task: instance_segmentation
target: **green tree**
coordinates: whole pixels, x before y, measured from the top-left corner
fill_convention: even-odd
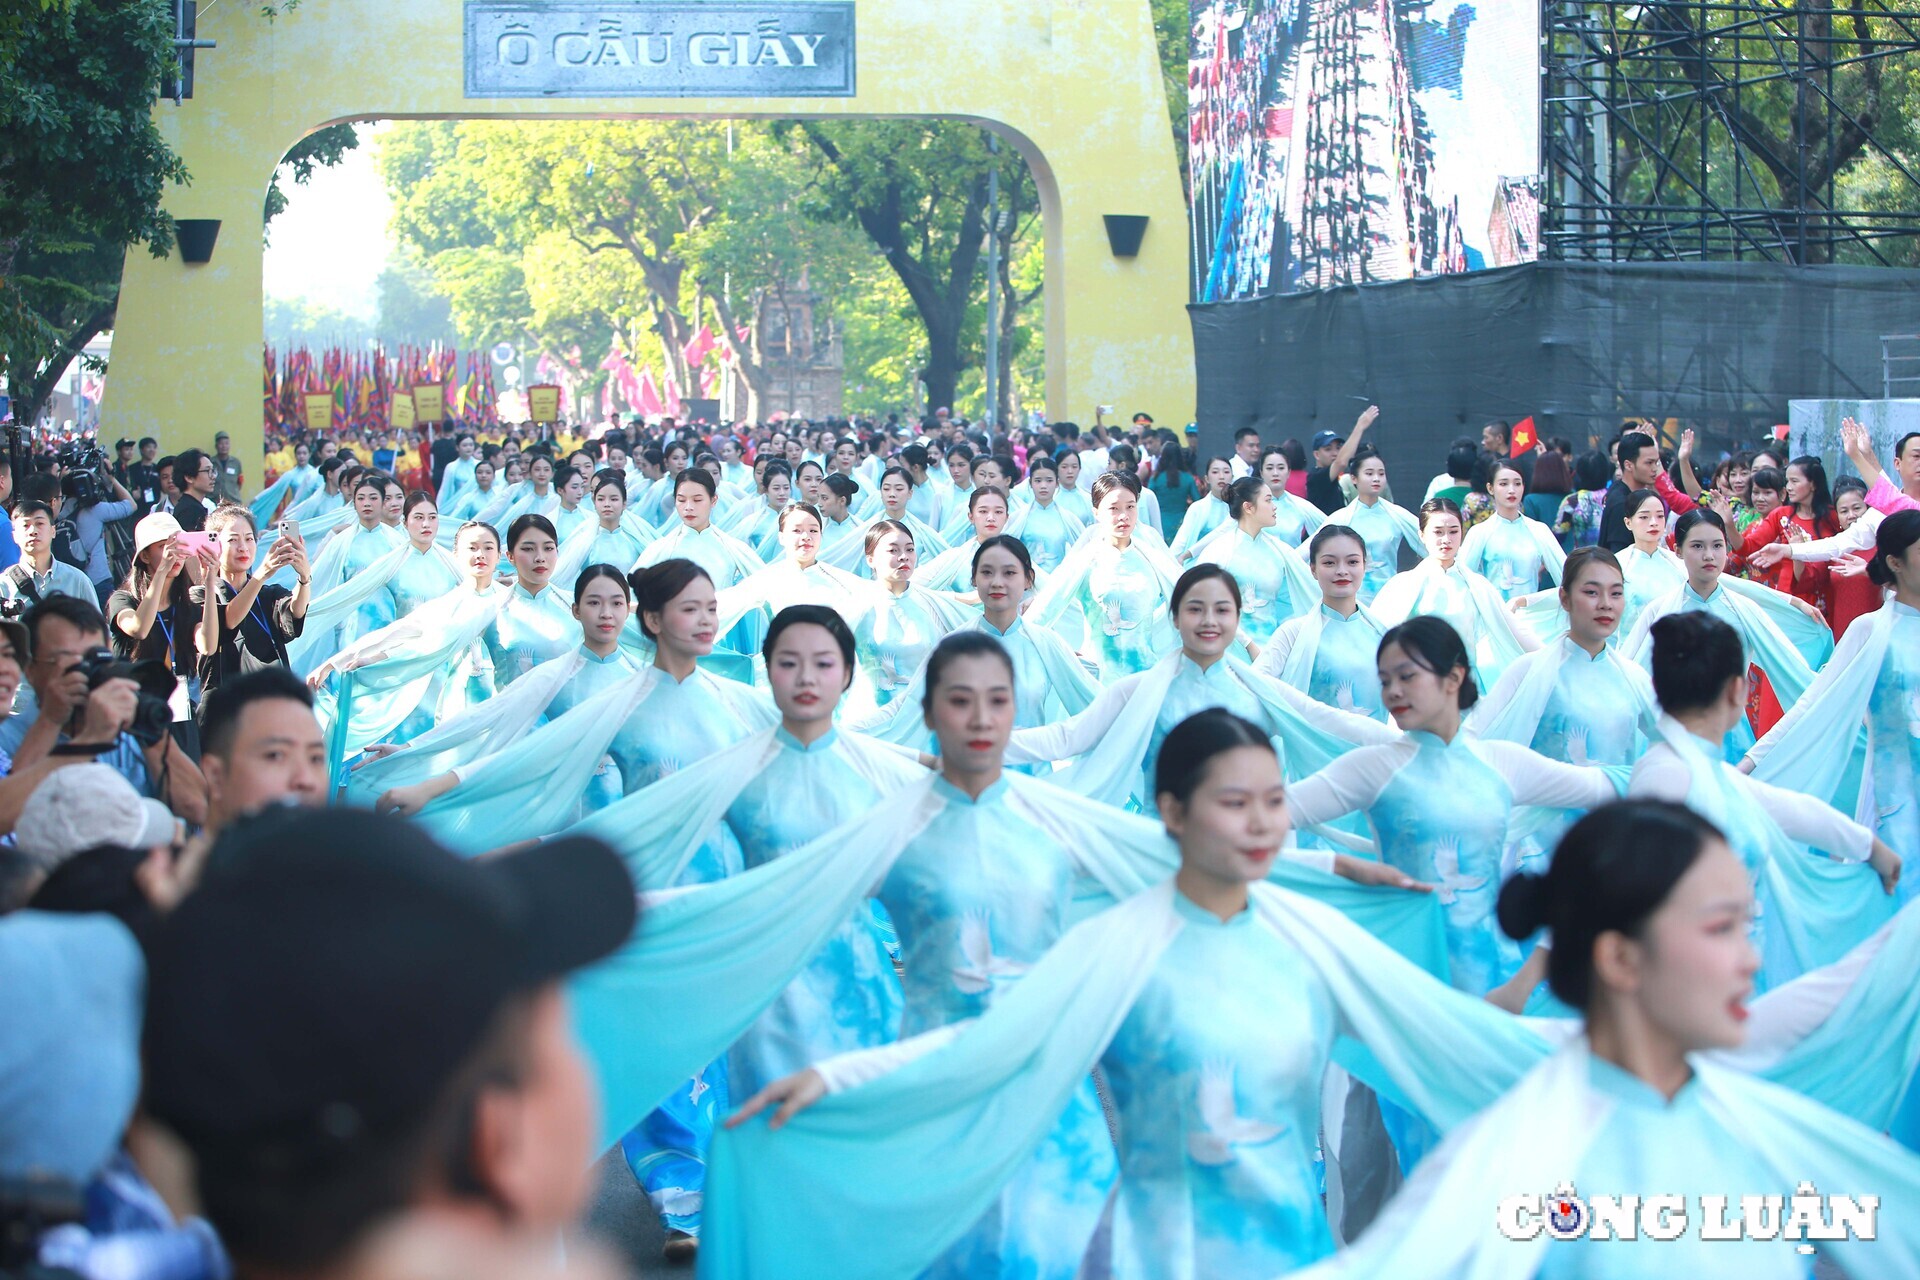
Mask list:
[[[173,247],[173,225],[159,205],[168,182],[185,182],[188,174],[153,122],[152,109],[159,82],[173,65],[171,7],[162,0],[28,0],[25,11],[16,3],[0,23],[0,352],[20,421],[34,420],[63,371],[93,337],[113,324],[124,252],[132,245],[145,245],[158,257]]]
[[[347,153],[357,148],[359,139],[354,125],[349,123],[324,127],[305,136],[289,151],[276,168],[265,202],[264,221],[269,227],[273,219],[286,208],[287,198],[281,182],[283,172],[296,185],[306,185],[317,169],[338,165]]]
[[[979,331],[969,323],[985,242],[989,168],[1000,165],[1004,189],[1023,165],[1009,149],[990,155],[983,132],[970,125],[936,120],[812,120],[786,126],[811,142],[817,161],[811,206],[815,219],[856,222],[879,249],[910,298],[925,330],[926,356],[919,375],[932,406],[950,406],[969,361],[969,336]]]

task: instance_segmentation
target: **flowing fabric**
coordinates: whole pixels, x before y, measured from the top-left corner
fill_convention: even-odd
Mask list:
[[[1360,715],[1322,706],[1296,690],[1255,672],[1250,665],[1235,656],[1223,656],[1204,672],[1182,651],[1175,651],[1146,672],[1112,684],[1084,711],[1066,722],[1015,732],[1007,754],[1011,762],[1074,761],[1053,775],[1053,781],[1081,795],[1110,805],[1125,806],[1131,797],[1142,810],[1153,811],[1152,781],[1160,743],[1174,724],[1209,706],[1227,706],[1263,725],[1273,737],[1289,778],[1301,778],[1318,770],[1354,747],[1398,741],[1400,732]]]
[[[1272,527],[1250,536],[1235,522],[1229,522],[1201,541],[1193,551],[1192,564],[1219,564],[1232,574],[1242,593],[1240,631],[1255,644],[1265,646],[1281,625],[1318,607],[1320,592],[1296,546],[1289,545]]]
[[[1494,1105],[1452,1133],[1354,1246],[1298,1275],[1316,1280],[1344,1277],[1472,1277],[1476,1280],[1516,1280],[1554,1274],[1561,1250],[1607,1249],[1608,1276],[1645,1277],[1678,1275],[1736,1280],[1807,1275],[1807,1261],[1784,1239],[1771,1248],[1700,1242],[1697,1231],[1679,1241],[1556,1246],[1544,1232],[1527,1242],[1508,1239],[1497,1230],[1496,1205],[1515,1193],[1550,1194],[1561,1182],[1598,1194],[1682,1193],[1699,1209],[1698,1194],[1787,1194],[1803,1180],[1825,1193],[1870,1192],[1898,1210],[1879,1214],[1877,1241],[1820,1241],[1853,1276],[1920,1275],[1920,1222],[1903,1208],[1920,1201],[1920,1162],[1882,1135],[1785,1089],[1694,1057],[1684,1101],[1701,1112],[1686,1130],[1705,1139],[1672,1147],[1674,1162],[1692,1171],[1691,1186],[1602,1186],[1589,1178],[1611,1147],[1666,1151],[1682,1125],[1672,1108],[1623,1105],[1618,1095],[1596,1085],[1591,1049],[1582,1035],[1544,1062]]]
[[[490,755],[457,769],[460,785],[428,804],[418,821],[456,852],[477,853],[523,840],[545,838],[581,819],[585,813],[640,789],[744,737],[773,720],[771,704],[745,686],[698,670],[678,684],[651,666],[594,695]],[[618,778],[607,775],[610,757]],[[701,1063],[682,1073],[689,1078]]]
[[[1672,613],[1699,610],[1709,612],[1732,626],[1740,635],[1747,660],[1758,667],[1767,678],[1783,711],[1790,711],[1813,682],[1813,667],[1775,622],[1774,611],[1733,587],[1736,580],[1723,575],[1710,598],[1701,598],[1688,583],[1649,603],[1641,612],[1631,633],[1622,643],[1622,651],[1634,661],[1651,670],[1651,624]],[[1737,762],[1756,741],[1750,722],[1744,719],[1728,735],[1725,751],[1728,760]],[[1780,601],[1788,598],[1763,586],[1757,590]]]
[[[1509,519],[1497,513],[1468,530],[1458,552],[1458,563],[1486,578],[1508,602],[1536,592],[1542,571],[1558,586],[1567,555],[1550,529],[1540,522],[1525,516]]]
[[[444,468],[435,501],[436,508],[443,509],[452,501],[476,486],[477,459],[472,457],[462,458],[456,456]]]
[[[1169,552],[1178,560],[1184,562],[1192,558],[1197,547],[1223,525],[1232,523],[1227,502],[1210,492],[1189,507],[1175,535],[1168,543]]]
[[[1538,645],[1531,635],[1523,631],[1506,601],[1488,580],[1466,568],[1460,559],[1448,568],[1431,556],[1414,568],[1394,576],[1380,589],[1371,606],[1381,621],[1391,626],[1416,616],[1431,615],[1445,619],[1459,633],[1473,661],[1474,672],[1483,688],[1497,683],[1510,664]]]
[[[1015,729],[1041,727],[1079,714],[1095,701],[1102,689],[1087,666],[1053,631],[1030,627],[1019,618],[1003,633],[984,618],[977,616],[954,625],[948,631],[969,628],[994,636],[1002,645],[1014,665]],[[934,750],[933,738],[922,717],[926,670],[924,657],[904,688],[895,690],[882,707],[847,719],[850,728],[898,745]],[[1034,774],[1045,771],[1037,762],[1009,765]]]
[[[1384,722],[1387,718],[1380,694],[1377,672],[1377,648],[1388,626],[1364,605],[1357,605],[1353,613],[1345,616],[1323,605],[1281,626],[1254,664],[1256,670],[1278,679],[1323,704],[1350,711]]]
[[[1089,528],[1027,608],[1029,623],[1053,628],[1095,666],[1105,683],[1148,668],[1178,642],[1166,608],[1181,568],[1154,535],[1137,532],[1125,550],[1115,548],[1098,529]]]
[[[1036,570],[1050,572],[1058,568],[1087,525],[1077,513],[1066,509],[1057,499],[1043,507],[1033,500],[1017,506],[1009,520],[1005,532],[1020,539],[1029,548]]]
[[[418,731],[492,695],[497,685],[492,658],[482,638],[509,601],[509,589],[496,585],[481,593],[465,585],[342,651],[339,658],[354,659],[383,655],[382,660],[335,674],[332,687],[316,696],[315,712],[329,736],[329,756],[336,771],[346,757],[375,742],[394,740],[396,732],[419,713]]]
[[[1101,1058],[1179,934],[1193,927],[1176,909],[1173,884],[1167,881],[1076,928],[983,1017],[900,1046],[821,1064],[833,1092],[775,1134],[759,1121],[716,1135],[709,1183],[710,1251],[701,1265],[716,1277],[889,1277],[915,1274],[959,1236],[1046,1132],[1078,1083]],[[1297,954],[1329,995],[1356,1069],[1396,1089],[1441,1125],[1459,1123],[1547,1053],[1547,1039],[1525,1023],[1445,988],[1320,898],[1339,904],[1434,964],[1431,901],[1349,886],[1283,863],[1271,884],[1251,886],[1256,924]],[[1164,1275],[1198,1277],[1190,1257],[1175,1256]],[[884,1215],[888,1231],[871,1233],[875,1215]],[[807,1198],[790,1195],[796,1184],[810,1187]]]
[[[1404,548],[1424,560],[1427,552],[1421,539],[1418,519],[1403,508],[1383,499],[1369,505],[1357,500],[1328,516],[1328,522],[1352,528],[1366,545],[1368,565],[1361,589],[1361,603],[1372,604],[1378,593],[1399,570],[1400,551]]]
[[[584,569],[590,564],[607,564],[626,574],[632,569],[643,553],[658,537],[647,523],[629,510],[625,511],[615,529],[606,529],[596,520],[583,525],[564,538],[560,544],[552,581],[555,588],[570,592]]]
[[[360,766],[347,776],[346,802],[369,808],[388,789],[423,782],[442,773],[468,766],[519,741],[532,729],[583,700],[575,691],[581,677],[616,672],[621,676],[636,675],[641,667],[618,650],[612,663],[600,664],[584,646],[543,664],[492,697],[418,736],[398,751]]]
[[[1277,520],[1272,532],[1289,545],[1297,548],[1305,546],[1316,533],[1329,522],[1328,516],[1302,497],[1286,490],[1274,498]]]
[[[1893,916],[1894,901],[1865,862],[1872,833],[1812,798],[1768,789],[1734,769],[1670,717],[1661,718],[1660,743],[1671,756],[1652,750],[1635,769],[1630,794],[1666,796],[1675,789],[1675,774],[1665,760],[1677,760],[1688,780],[1684,803],[1720,827],[1754,879],[1756,902],[1752,929],[1762,963],[1755,985],[1765,991],[1807,971],[1836,962]],[[1791,837],[1782,826],[1791,821],[1802,838]],[[1809,837],[1817,838],[1826,858],[1814,852]]]
[[[870,582],[862,582],[867,591],[858,610],[845,615],[854,634],[861,679],[843,712],[848,724],[855,727],[868,720],[890,721],[892,705],[912,688],[934,646],[944,636],[967,625],[976,616],[953,597],[910,582],[898,596]],[[918,723],[917,708],[911,718]],[[889,734],[887,740],[900,741]]]
[[[717,591],[732,586],[764,567],[765,563],[751,547],[710,525],[706,529],[697,531],[681,522],[644,549],[634,569],[646,568],[672,558],[690,559],[707,571]]]
[[[1819,798],[1872,829],[1908,863],[1900,888],[1902,903],[1912,900],[1920,861],[1920,743],[1920,612],[1890,599],[1882,607],[1850,628],[1800,701],[1748,752],[1755,779]]]
[[[1660,711],[1645,671],[1608,646],[1594,656],[1565,639],[1520,658],[1474,707],[1466,727],[1481,738],[1514,742],[1569,764],[1631,767],[1657,733]]]
[[[324,483],[316,468],[310,465],[292,467],[263,490],[248,504],[257,528],[264,529],[271,523],[285,500],[289,513],[310,496],[320,491]]]
[[[439,590],[429,592],[431,598],[441,597],[459,586],[460,574],[451,555],[436,545],[423,553],[404,540],[369,565],[312,598],[303,622],[302,634],[286,646],[292,669],[303,677],[359,636],[347,632],[347,624],[367,605],[384,596],[388,622],[405,616],[411,609],[401,609],[391,589],[396,580],[408,569],[422,591],[437,583]]]

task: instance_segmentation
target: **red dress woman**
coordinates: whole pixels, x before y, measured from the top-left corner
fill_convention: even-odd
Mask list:
[[[1737,551],[1743,556],[1750,556],[1761,547],[1776,542],[1810,540],[1835,536],[1840,530],[1823,464],[1817,457],[1806,455],[1792,459],[1786,467],[1785,502],[1749,526]],[[1829,570],[1826,565],[1788,560],[1759,575],[1768,585],[1795,596],[1821,611],[1831,625],[1834,621]]]

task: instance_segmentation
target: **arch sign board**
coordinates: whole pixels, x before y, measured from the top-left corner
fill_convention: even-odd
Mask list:
[[[104,437],[156,434],[171,451],[229,431],[243,457],[259,457],[263,199],[277,162],[302,135],[335,122],[389,118],[669,118],[948,117],[993,128],[1029,162],[1040,190],[1046,239],[1045,330],[1048,418],[1088,420],[1100,403],[1178,423],[1194,416],[1194,360],[1187,316],[1187,227],[1148,0],[415,0],[310,0],[268,23],[248,4],[206,6],[196,34],[217,44],[198,59],[194,98],[157,103],[155,116],[192,177],[164,200],[176,219],[218,219],[226,229],[210,262],[197,266],[135,250],[126,263],[101,430]],[[1107,217],[1147,219],[1136,254],[1120,257],[1107,237]]]

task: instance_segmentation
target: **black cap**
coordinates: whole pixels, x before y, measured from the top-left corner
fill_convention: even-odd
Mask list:
[[[365,1142],[402,1136],[418,1123],[479,1045],[505,1001],[610,954],[631,935],[637,912],[635,888],[619,856],[599,841],[566,838],[496,858],[463,861],[409,822],[364,811],[282,808],[244,823],[222,836],[202,884],[165,922],[154,950],[146,1027],[148,1106],[186,1141],[203,1165],[230,1175],[306,1175],[349,1158]]]

